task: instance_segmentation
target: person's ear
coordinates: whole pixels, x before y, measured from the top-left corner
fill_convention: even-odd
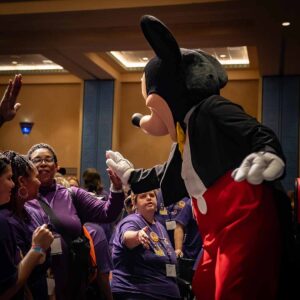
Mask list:
[[[153,16],[149,15],[144,15],[141,19],[140,25],[142,30],[145,37],[157,56],[161,59],[168,62],[178,64],[181,62],[182,57],[181,52],[176,40],[166,26],[159,20]]]
[[[25,185],[26,184],[26,180],[24,176],[19,176],[17,180],[18,186],[20,187]]]

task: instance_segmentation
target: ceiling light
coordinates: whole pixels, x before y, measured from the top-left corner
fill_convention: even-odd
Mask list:
[[[12,65],[1,65],[0,67],[0,71],[19,71],[17,70],[24,71],[29,71],[46,70],[63,70],[63,67],[62,67],[58,65],[49,65],[43,64],[45,65],[23,65],[17,64],[19,65],[10,66]]]
[[[286,27],[291,25],[291,23],[289,22],[284,22],[283,21],[282,26]]]
[[[238,47],[232,47],[212,48],[200,49],[210,54],[220,61],[220,63],[228,68],[246,67],[250,65],[247,48],[246,46],[242,46]],[[107,53],[120,64],[125,70],[132,71],[138,71],[142,70],[150,59],[155,55],[153,51],[112,51]]]
[[[39,54],[26,54],[22,55],[0,55],[0,73],[11,73],[20,72],[31,73],[31,72],[35,73],[42,72],[40,73],[55,72],[66,72],[62,66],[56,64],[51,60],[44,56]]]

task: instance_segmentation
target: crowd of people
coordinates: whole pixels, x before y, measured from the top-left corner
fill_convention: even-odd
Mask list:
[[[20,154],[12,150],[2,151],[0,157],[0,299],[56,299],[60,300],[77,299],[182,299],[177,282],[177,259],[184,257],[195,260],[201,251],[201,238],[197,230],[193,229],[193,217],[190,199],[183,199],[177,203],[165,208],[162,197],[158,189],[141,194],[125,193],[121,180],[112,170],[108,170],[111,186],[106,190],[96,169],[90,168],[83,172],[82,188],[77,177],[59,173],[58,158],[53,147],[44,143],[39,143],[32,146],[26,154]],[[17,75],[9,84],[0,104],[0,126],[14,117],[20,106],[16,101],[21,87],[21,75]],[[94,252],[94,276],[91,281],[83,277],[84,271],[74,265],[74,242],[83,237],[88,237],[88,260]]]

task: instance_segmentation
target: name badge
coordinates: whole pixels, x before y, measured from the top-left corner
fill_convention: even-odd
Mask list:
[[[166,276],[169,277],[176,277],[176,266],[172,264],[166,264]]]
[[[53,241],[51,245],[51,255],[58,255],[62,254],[62,249],[61,240],[60,236],[55,236]]]
[[[176,226],[176,221],[172,220],[168,220],[170,221],[166,221],[166,229],[169,230],[175,230]]]

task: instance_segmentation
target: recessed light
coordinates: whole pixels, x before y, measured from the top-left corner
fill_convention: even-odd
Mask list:
[[[291,23],[289,22],[284,22],[283,21],[282,26],[286,27],[291,25]]]
[[[50,60],[43,60],[42,62],[45,64],[52,64],[54,62]]]
[[[228,56],[224,54],[222,54],[221,53],[220,58],[224,58]]]
[[[12,61],[11,64],[16,65],[19,63],[16,61]]]
[[[143,57],[142,60],[144,61],[148,61],[149,60],[148,57]]]

